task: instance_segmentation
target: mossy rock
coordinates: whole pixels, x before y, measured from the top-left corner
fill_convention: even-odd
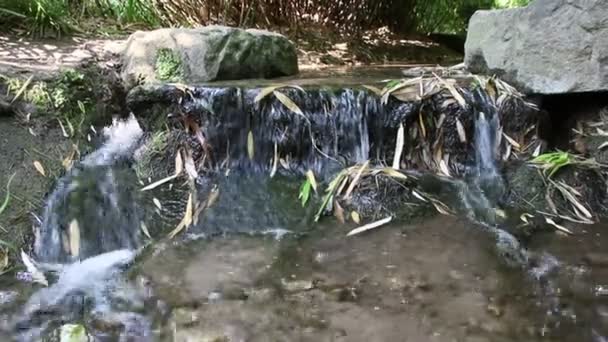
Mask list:
[[[293,75],[298,72],[297,53],[294,44],[282,35],[268,31],[252,29],[246,30],[222,26],[208,26],[203,28],[187,29],[169,28],[146,32],[136,32],[130,37],[122,57],[124,64],[122,78],[129,89],[139,84],[159,81],[170,82],[199,83],[217,80],[229,80],[259,78],[269,78]]]
[[[155,69],[156,78],[161,81],[178,82],[182,80],[184,76],[184,72],[183,65],[181,58],[179,54],[170,49],[163,49],[158,49],[156,58]]]

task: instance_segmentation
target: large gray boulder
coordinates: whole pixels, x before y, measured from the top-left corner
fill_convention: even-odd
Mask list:
[[[495,74],[516,85],[527,93],[550,94],[601,91],[608,90],[608,0],[536,0],[526,7],[517,9],[482,11],[476,12],[470,21],[465,48],[465,63],[468,69],[474,73]]]
[[[298,70],[296,47],[286,37],[269,31],[250,29],[246,30],[222,26],[209,26],[195,29],[169,28],[146,32],[140,31],[131,35],[123,52],[123,68],[122,77],[129,89],[138,84],[157,81],[195,83],[217,80],[226,80],[256,78],[271,78],[296,74]]]

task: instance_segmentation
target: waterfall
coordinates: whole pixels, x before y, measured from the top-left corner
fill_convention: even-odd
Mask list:
[[[76,165],[59,181],[47,201],[41,225],[38,229],[34,249],[37,260],[44,262],[69,262],[78,260],[119,249],[135,249],[139,244],[139,227],[141,215],[137,207],[137,197],[136,184],[126,162],[130,158],[143,133],[134,116],[124,121],[116,121],[104,130],[105,141],[100,148],[84,158],[80,165]],[[71,239],[79,239],[78,255],[72,255],[69,247]]]

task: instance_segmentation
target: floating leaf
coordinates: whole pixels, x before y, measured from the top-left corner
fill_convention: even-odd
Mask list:
[[[67,132],[61,120],[59,119],[57,119],[58,122],[60,126],[62,133],[65,138],[69,138],[70,135]]]
[[[603,149],[607,147],[608,147],[608,141],[603,143],[597,148],[599,149]]]
[[[459,139],[461,143],[466,143],[467,141],[466,132],[462,123],[457,117],[456,120],[456,126]]]
[[[304,92],[305,90],[301,87],[293,85],[273,85],[275,86],[271,86],[261,89],[257,96],[255,97],[254,102],[254,103],[258,103],[270,94],[274,92],[275,90],[288,87],[300,90],[300,91]]]
[[[248,156],[250,160],[253,160],[255,153],[254,143],[254,139],[252,131],[251,130],[248,132],[247,139],[247,148]]]
[[[373,229],[377,228],[386,224],[392,221],[392,217],[387,217],[387,218],[370,223],[355,229],[351,230],[347,235],[348,236],[353,236],[364,232]]]
[[[44,168],[40,162],[36,160],[36,161],[33,162],[33,164],[35,168],[42,176],[46,177],[45,169]]]
[[[397,133],[395,152],[392,166],[395,170],[400,169],[401,158],[403,151],[405,140],[405,138],[404,127],[402,123],[400,123]]]
[[[351,214],[351,218],[356,224],[360,224],[361,220],[359,213],[355,211],[352,211]]]
[[[68,230],[69,238],[69,249],[70,253],[73,257],[77,257],[79,256],[80,248],[80,230],[78,222],[76,219],[75,219],[70,222]]]
[[[32,259],[22,250],[21,251],[21,257],[24,264],[27,270],[27,271],[31,276],[33,281],[39,283],[43,285],[48,286],[48,282],[45,276],[38,268]]]
[[[273,93],[278,100],[286,107],[293,112],[303,116],[304,115],[302,111],[289,97],[282,93],[278,91],[273,91]]]

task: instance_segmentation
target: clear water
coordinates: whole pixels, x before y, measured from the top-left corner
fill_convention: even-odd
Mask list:
[[[546,251],[544,244],[524,250],[516,239],[500,227],[496,214],[497,197],[504,191],[494,156],[499,120],[487,110],[476,118],[475,163],[466,179],[445,184],[444,193],[457,193],[450,204],[462,206],[470,221],[442,216],[411,223],[399,222],[359,237],[346,238],[345,233],[355,225],[341,226],[329,219],[319,225],[311,222],[315,207],[302,208],[297,201],[297,184],[282,176],[271,180],[257,172],[225,174],[198,180],[201,197],[212,187],[220,188],[220,197],[201,222],[173,241],[163,238],[173,228],[184,204],[177,191],[155,193],[164,205],[158,210],[149,196],[140,192],[131,167],[133,153],[140,143],[142,132],[134,117],[106,129],[106,141],[62,179],[49,197],[36,241],[34,257],[50,282],[49,288],[20,283],[7,285],[7,305],[0,304],[5,338],[21,341],[51,340],[56,328],[67,322],[84,324],[97,341],[133,341],[244,340],[306,340],[393,341],[406,336],[417,341],[572,341],[573,336],[582,336],[584,341],[602,341],[606,335],[608,304],[600,297],[587,296],[602,278],[590,277],[576,265],[577,260],[560,260],[561,247]],[[316,120],[333,120],[344,125],[322,146],[329,155],[345,154],[354,161],[367,160],[375,143],[362,108],[374,110],[376,103],[369,103],[356,92],[343,92],[326,100],[340,103],[333,119],[319,109]],[[230,136],[235,168],[245,164],[243,124],[216,136]],[[72,255],[69,246],[69,224],[76,219],[80,233],[79,255]],[[262,130],[255,133],[260,166],[271,153]],[[300,154],[307,161],[297,167],[325,168],[309,149]],[[212,107],[230,106],[206,93],[196,105]],[[140,229],[144,221],[156,241],[149,246]],[[265,109],[279,121],[284,112],[272,106]],[[565,289],[573,294],[564,301]]]

